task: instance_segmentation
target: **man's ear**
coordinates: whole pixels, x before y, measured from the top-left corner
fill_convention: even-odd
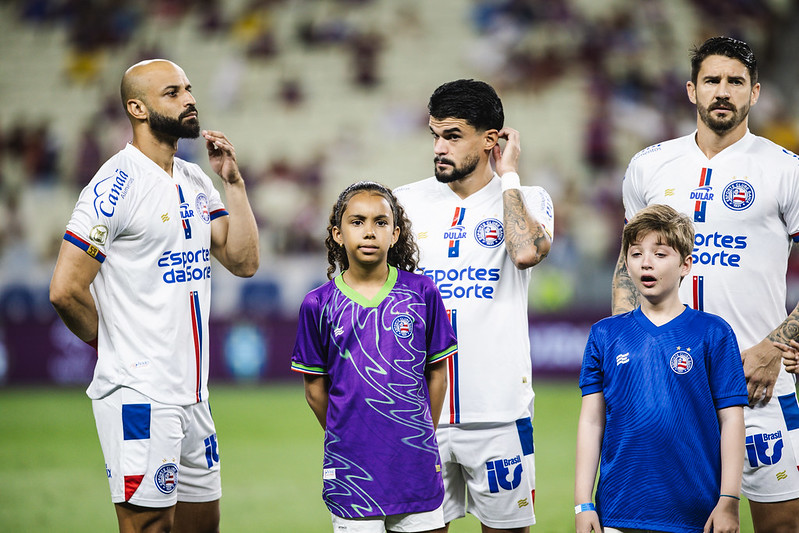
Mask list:
[[[760,90],[760,83],[756,83],[752,89],[752,91],[750,97],[750,105],[752,106],[756,104],[759,98]]]
[[[145,120],[148,116],[148,110],[146,104],[142,100],[136,99],[129,99],[127,102],[126,108],[129,115],[134,118],[141,120]]]
[[[498,134],[498,130],[494,129],[489,129],[484,132],[484,149],[487,151],[491,151],[497,143],[499,138]]]
[[[693,82],[692,81],[688,81],[687,83],[686,81],[686,91],[690,102],[694,104],[698,103],[697,102],[696,97],[696,88]]]

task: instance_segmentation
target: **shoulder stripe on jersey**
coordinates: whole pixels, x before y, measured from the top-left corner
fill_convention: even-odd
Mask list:
[[[75,234],[67,230],[63,239],[73,244],[101,263],[105,262],[106,256],[97,247],[84,240]]]
[[[325,375],[328,373],[321,367],[316,367],[308,366],[298,362],[292,362],[291,366],[291,370],[302,373],[306,374],[319,375]]]
[[[794,242],[799,242],[799,233],[795,233],[791,235],[791,237]]]
[[[224,209],[219,209],[210,213],[210,217],[212,221],[213,220],[219,217],[223,216],[227,216],[230,214]]]

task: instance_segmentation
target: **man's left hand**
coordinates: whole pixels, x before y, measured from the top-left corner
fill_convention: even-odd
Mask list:
[[[222,132],[207,130],[203,130],[202,135],[206,140],[206,147],[208,151],[210,165],[214,172],[218,174],[227,184],[233,184],[242,179],[238,166],[234,147]]]
[[[498,137],[506,141],[504,149],[500,149],[499,143],[495,144],[492,151],[492,155],[495,161],[495,168],[496,172],[500,177],[504,174],[510,172],[517,172],[518,166],[518,160],[521,150],[519,131],[506,127],[498,132]]]

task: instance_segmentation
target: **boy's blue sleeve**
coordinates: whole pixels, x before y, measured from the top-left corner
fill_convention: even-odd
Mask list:
[[[719,327],[713,329],[713,334],[708,336],[710,355],[709,362],[710,366],[708,374],[714,405],[717,410],[733,406],[748,405],[748,395],[741,357],[737,339],[732,329],[726,322],[719,318]]]
[[[602,337],[597,330],[597,325],[593,325],[591,329],[585,349],[582,364],[579,381],[579,387],[581,388],[583,396],[603,391],[603,372],[602,368],[603,354],[603,348],[598,340]]]

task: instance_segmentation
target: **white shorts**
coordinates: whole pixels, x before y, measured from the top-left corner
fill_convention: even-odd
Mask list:
[[[128,502],[142,507],[157,508],[171,507],[178,502],[207,502],[221,498],[221,485],[219,456],[214,424],[207,401],[187,406],[175,406],[158,403],[132,389],[123,387],[100,399],[92,401],[96,424],[101,446],[105,459],[112,499],[114,503]]]
[[[486,526],[499,529],[523,527],[534,524],[535,472],[532,419],[527,417],[508,424],[476,424],[440,425],[437,434],[442,464],[442,473],[445,489],[444,504],[444,518],[447,523],[464,516],[467,511],[475,516]]]
[[[428,531],[443,528],[445,524],[443,517],[443,506],[432,511],[360,518],[345,518],[332,514],[333,532],[338,533],[383,533],[387,531],[391,531],[407,533]]]
[[[767,405],[753,408],[745,407],[744,411],[746,426],[746,448],[742,485],[742,492],[748,499],[758,502],[778,502],[799,498],[799,417],[799,405],[797,405],[796,392],[780,395],[775,395]]]

